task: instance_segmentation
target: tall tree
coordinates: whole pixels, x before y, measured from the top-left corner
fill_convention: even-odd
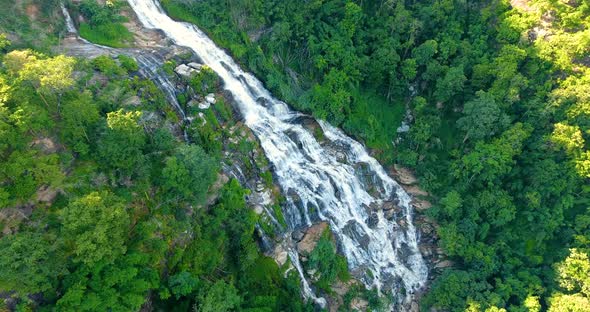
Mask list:
[[[107,128],[101,137],[98,149],[103,164],[109,168],[122,171],[123,174],[129,174],[142,168],[144,159],[142,151],[146,142],[145,134],[138,122],[142,112],[136,111],[125,112],[122,108],[118,110],[107,114]]]
[[[177,149],[174,155],[168,158],[165,162],[165,166],[162,172],[162,183],[163,191],[172,199],[193,203],[201,203],[204,199],[210,186],[216,177],[216,171],[218,167],[216,160],[205,153],[203,149],[196,145],[183,145]]]
[[[111,263],[127,250],[126,243],[130,222],[130,218],[124,204],[115,196],[108,192],[93,192],[70,203],[62,212],[62,220],[64,231],[64,239],[72,243],[75,261],[91,265],[101,262],[106,263]]]
[[[23,297],[29,295],[56,289],[58,277],[65,273],[64,260],[60,258],[60,255],[56,248],[59,244],[51,241],[39,234],[26,232],[3,236],[0,240],[0,247],[2,251],[0,258],[0,289],[4,291],[14,291],[19,295]]]

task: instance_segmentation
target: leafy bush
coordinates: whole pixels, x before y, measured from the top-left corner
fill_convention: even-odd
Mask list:
[[[125,17],[119,14],[120,5],[116,2],[113,4],[102,5],[98,4],[96,0],[84,0],[80,5],[80,11],[86,21],[81,23],[79,28],[80,36],[94,43],[107,46],[120,48],[128,46],[133,39],[133,35],[122,23],[128,21]]]
[[[330,285],[338,278],[341,280],[346,281],[350,279],[350,274],[348,271],[347,263],[345,258],[337,254],[335,246],[332,240],[332,233],[327,229],[322,235],[316,246],[309,256],[309,259],[306,265],[308,269],[315,270],[319,273],[319,279],[316,284],[322,289],[327,292],[330,292]]]
[[[126,70],[118,65],[117,62],[110,57],[106,55],[102,55],[92,60],[91,63],[95,69],[103,73],[108,76],[117,76],[127,74]]]
[[[134,72],[139,70],[139,66],[135,59],[126,55],[122,54],[118,56],[118,60],[120,61],[122,67],[125,69],[129,72]]]

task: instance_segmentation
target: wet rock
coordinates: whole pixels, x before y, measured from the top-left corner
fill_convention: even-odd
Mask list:
[[[296,242],[298,242],[302,240],[305,234],[303,231],[299,230],[294,230],[291,235],[292,239]]]
[[[401,208],[398,206],[399,200],[395,199],[394,201],[387,201],[383,203],[382,208],[385,212],[390,211],[393,213],[397,213],[401,212]]]
[[[426,236],[430,236],[434,234],[435,234],[435,232],[434,228],[431,224],[427,223],[422,223],[419,228],[423,235]]]
[[[405,123],[407,122],[402,122],[402,124],[396,129],[397,133],[404,133],[409,132],[410,128],[409,124]]]
[[[198,104],[198,108],[202,110],[205,110],[210,108],[210,103],[208,102],[202,102]]]
[[[308,228],[303,238],[297,245],[297,249],[300,254],[308,254],[312,252],[315,248],[324,231],[328,229],[328,222],[322,222],[313,225]]]
[[[393,170],[392,174],[396,179],[396,180],[402,184],[409,185],[415,184],[418,180],[410,170],[396,165]]]
[[[420,312],[420,310],[419,306],[417,302],[413,301],[410,306],[409,312]]]
[[[393,210],[384,210],[384,217],[388,220],[393,220],[395,218],[396,212],[396,211],[392,209]]]
[[[260,181],[259,180],[256,184],[256,192],[262,192],[265,188],[264,184]]]
[[[370,238],[364,231],[362,227],[359,223],[354,220],[349,220],[346,225],[342,228],[342,232],[348,236],[354,239],[363,249],[367,249],[370,242]]]
[[[399,247],[396,251],[398,255],[400,262],[401,262],[406,265],[410,266],[410,258],[409,258],[413,253],[411,249],[406,242],[402,242]],[[400,286],[403,282],[400,277]],[[392,245],[395,250],[395,246],[392,242]]]
[[[316,269],[310,269],[306,271],[306,274],[310,277],[312,282],[316,282],[320,279],[321,275]]]
[[[379,218],[377,214],[378,213],[371,213],[367,221],[368,226],[371,228],[372,228],[376,227],[379,222]]]
[[[264,97],[258,97],[256,100],[256,102],[262,106],[267,107],[269,107],[271,102],[270,101],[268,98]]]
[[[190,77],[194,72],[195,74],[196,70],[184,64],[180,64],[182,65],[177,66],[174,71],[179,75],[185,77]]]
[[[368,207],[370,210],[371,211],[379,211],[380,207],[379,206],[376,202],[372,202]]]
[[[199,105],[199,101],[195,100],[196,99],[191,99],[187,104],[188,107],[192,107],[197,106]]]
[[[363,311],[367,311],[368,309],[368,301],[365,300],[360,298],[355,298],[351,301],[350,306],[351,310]]]
[[[376,212],[380,210],[380,206],[375,202],[371,202],[369,205],[363,204],[362,204],[364,208],[367,213],[368,214],[372,214],[370,213]]]
[[[306,209],[308,213],[311,220],[320,220],[319,216],[319,212],[322,210],[323,206],[318,207],[315,202],[307,202]],[[320,201],[318,204],[322,204]]]
[[[442,269],[450,267],[451,267],[455,264],[452,261],[448,260],[444,260],[435,264],[434,268],[438,269]]]
[[[202,69],[203,65],[195,62],[191,62],[187,64],[187,66],[196,70],[199,71]]]
[[[432,204],[428,201],[426,200],[414,199],[412,202],[413,207],[419,211],[424,211],[432,207]]]
[[[216,103],[216,99],[214,94],[212,93],[210,94],[209,94],[205,97],[205,101],[210,104],[214,104]]]
[[[407,221],[404,219],[400,219],[398,222],[398,224],[400,227],[405,229],[406,227],[407,229]]]
[[[432,246],[424,245],[420,245],[419,248],[421,254],[425,257],[431,257],[433,254]]]
[[[257,205],[255,206],[254,207],[254,212],[259,215],[262,215],[264,212],[264,208],[262,206],[258,205]]]
[[[420,196],[424,197],[429,196],[429,193],[428,193],[417,186],[413,185],[414,186],[404,186],[404,190],[409,194],[413,196]]]
[[[347,162],[347,158],[345,153],[340,151],[337,151],[335,155],[338,162],[345,163]]]
[[[288,252],[286,251],[282,251],[280,252],[275,254],[273,258],[274,258],[276,262],[280,267],[284,265],[287,262],[288,258]]]

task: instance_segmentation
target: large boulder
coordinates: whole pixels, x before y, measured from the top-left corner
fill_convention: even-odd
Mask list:
[[[198,104],[198,108],[202,110],[205,110],[210,108],[210,103],[205,101],[206,102],[202,102]]]
[[[444,260],[435,264],[434,268],[438,269],[442,269],[450,267],[451,267],[455,264],[452,261],[448,260]]]
[[[192,63],[187,63],[188,67],[192,68],[199,72],[200,71],[201,71],[203,65],[195,62],[190,62]]]
[[[184,64],[181,64],[175,68],[175,72],[180,76],[189,78],[193,75],[192,74],[197,72],[195,69],[188,66]]]
[[[425,197],[429,196],[429,193],[423,190],[419,187],[415,185],[411,185],[413,186],[404,186],[404,190],[409,194],[413,196],[418,196]]]
[[[414,199],[412,202],[412,204],[416,210],[421,211],[427,210],[428,209],[432,207],[432,205],[429,201],[425,200],[418,199]]]
[[[215,104],[216,102],[215,94],[211,93],[212,94],[208,94],[205,98],[205,101],[210,104]]]
[[[408,169],[395,165],[392,174],[401,184],[408,185],[416,184],[418,180],[417,179],[414,175],[413,172]]]

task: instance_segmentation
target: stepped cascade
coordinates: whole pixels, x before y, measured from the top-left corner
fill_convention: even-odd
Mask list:
[[[385,171],[379,163],[367,153],[363,146],[326,122],[318,121],[326,140],[320,143],[302,121],[311,118],[292,110],[284,103],[274,98],[254,76],[242,70],[225,51],[218,47],[203,32],[193,25],[172,20],[163,10],[157,0],[127,0],[145,27],[162,30],[166,36],[177,44],[192,49],[201,60],[219,75],[224,83],[224,87],[232,96],[247,126],[253,130],[273,168],[276,179],[286,197],[283,213],[291,230],[308,226],[321,220],[328,222],[338,242],[340,251],[346,256],[351,271],[369,287],[376,287],[382,291],[391,291],[399,302],[407,301],[413,292],[424,286],[427,280],[428,270],[418,248],[418,235],[412,221],[411,198]],[[393,218],[386,218],[381,207],[386,202],[396,204],[398,208]],[[313,294],[304,279],[304,290],[307,295],[319,301]],[[291,250],[291,258],[301,274],[299,262]]]

